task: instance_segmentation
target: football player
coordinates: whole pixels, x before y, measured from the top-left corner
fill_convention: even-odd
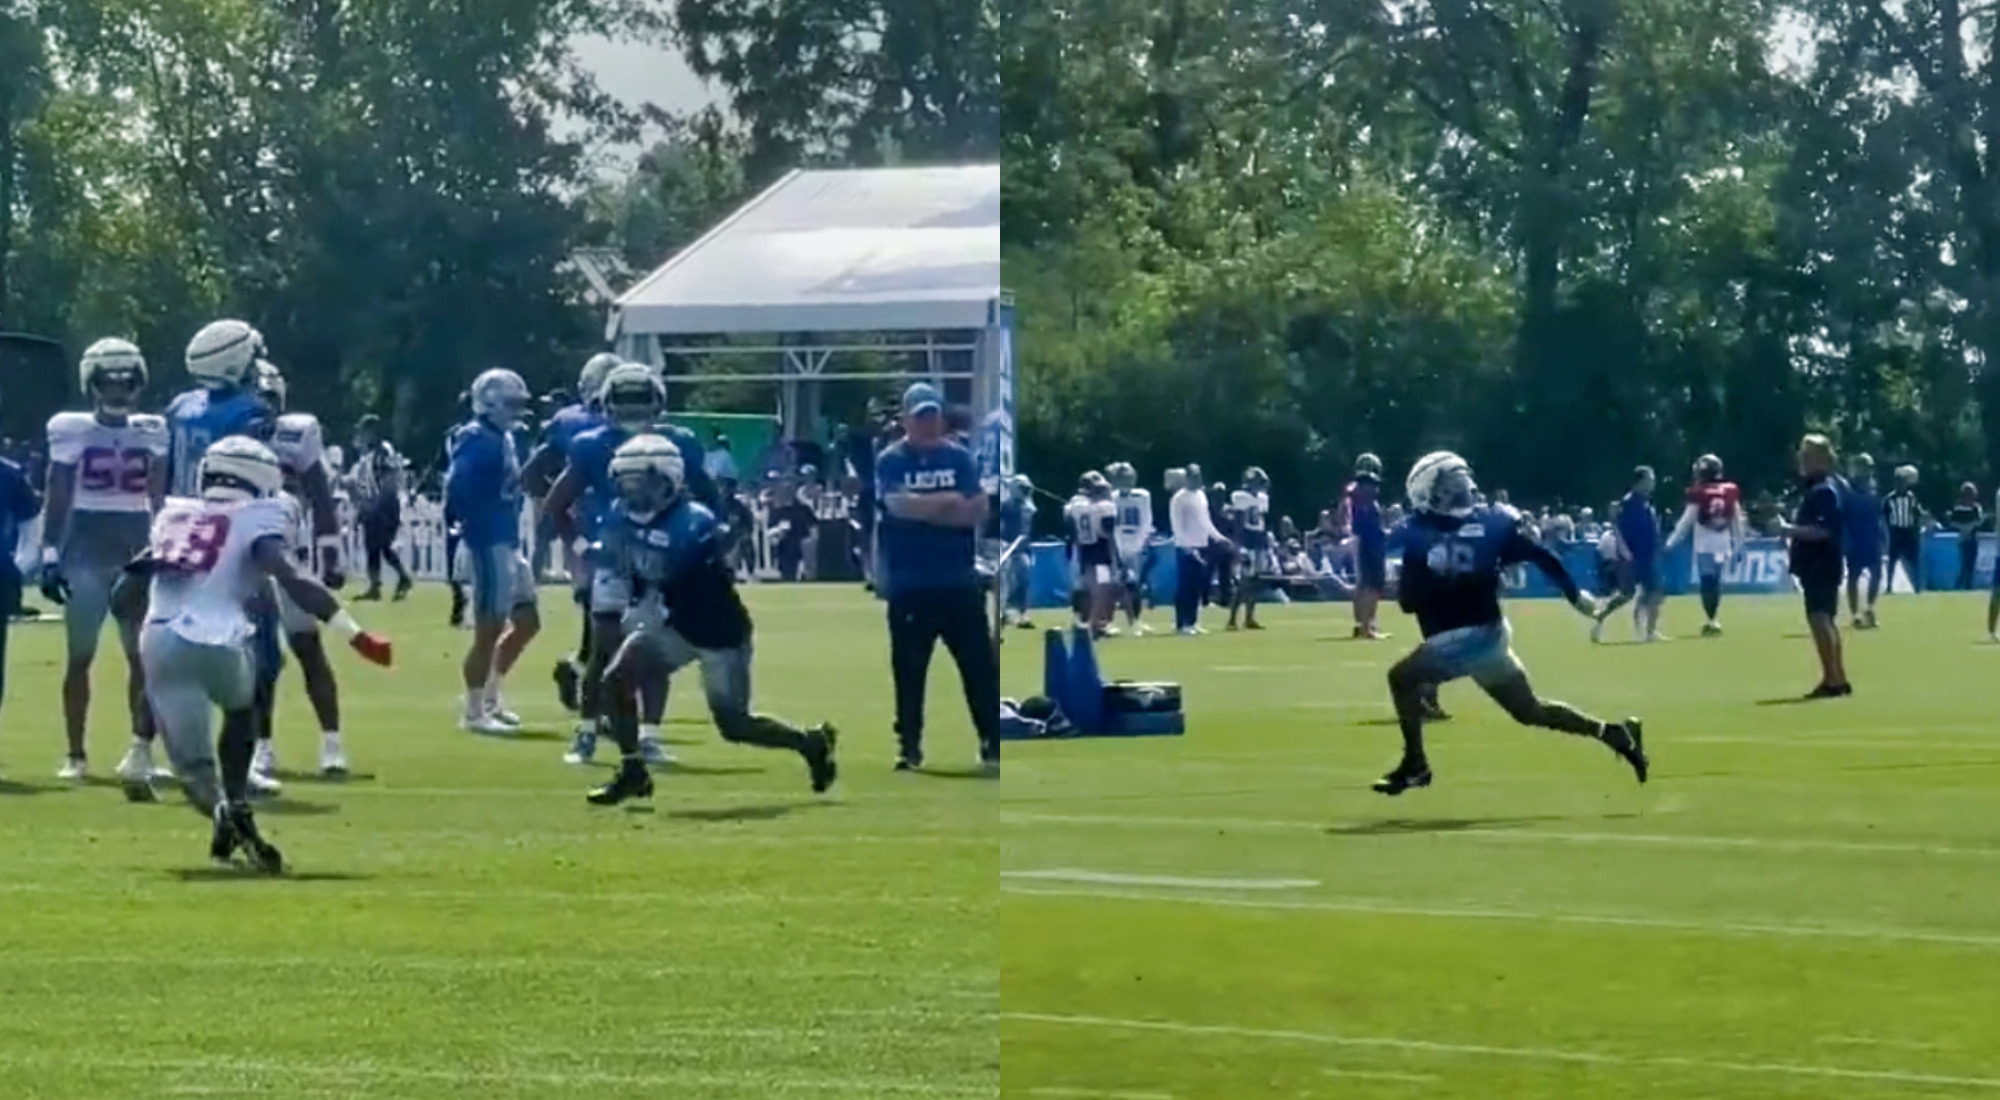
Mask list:
[[[1695,461],[1692,482],[1686,491],[1686,508],[1665,546],[1668,553],[1692,532],[1702,605],[1707,619],[1702,629],[1703,637],[1721,634],[1718,616],[1725,566],[1740,553],[1746,538],[1746,523],[1739,486],[1725,479],[1721,459],[1708,453]]]
[[[600,524],[617,497],[611,470],[612,458],[622,444],[649,431],[664,413],[666,388],[650,368],[638,363],[621,363],[610,372],[600,389],[603,423],[577,436],[567,448],[567,461],[544,500],[560,540],[578,549],[577,560],[595,563],[588,546],[597,538]],[[587,611],[593,622],[579,694],[579,721],[566,761],[581,765],[594,759],[603,707],[603,672],[621,642],[619,624],[627,605],[621,589],[608,576],[604,585],[592,581]],[[664,681],[644,686],[648,697],[639,742],[649,764],[672,763],[659,727],[664,711]]]
[[[1596,618],[1600,601],[1579,588],[1557,557],[1525,535],[1511,511],[1476,505],[1471,467],[1455,453],[1435,452],[1417,460],[1406,481],[1412,513],[1408,524],[1398,596],[1402,609],[1415,617],[1424,641],[1389,670],[1388,681],[1405,744],[1399,765],[1373,786],[1386,796],[1429,785],[1434,781],[1423,743],[1423,692],[1430,686],[1469,676],[1519,724],[1582,736],[1603,743],[1629,764],[1642,784],[1650,770],[1638,720],[1607,723],[1537,695],[1511,647],[1511,630],[1500,608],[1501,572],[1514,564],[1535,563],[1581,614]]]
[[[569,447],[576,437],[605,423],[600,399],[604,382],[612,370],[622,362],[617,355],[608,352],[595,354],[580,368],[575,402],[558,410],[544,426],[542,440],[521,471],[525,491],[536,504],[538,515],[548,515],[547,495],[556,477],[561,473],[568,458]],[[580,641],[574,653],[558,661],[553,673],[561,703],[573,713],[579,710],[578,685],[591,648],[593,617],[589,614],[590,566],[588,555],[564,544],[569,551],[568,565],[574,602],[583,610]]]
[[[751,712],[752,624],[723,551],[720,524],[713,513],[684,493],[685,463],[678,446],[662,435],[646,434],[627,440],[616,449],[610,467],[617,499],[603,516],[594,596],[618,594],[627,603],[623,636],[605,674],[610,731],[621,749],[621,766],[611,782],[589,793],[590,803],[608,806],[651,795],[653,787],[640,739],[636,692],[642,682],[664,679],[691,664],[699,664],[706,698],[717,729],[731,743],[797,752],[805,761],[813,791],[824,792],[835,782],[837,734],[829,724],[804,731],[782,720]]]
[[[1150,492],[1138,486],[1136,472],[1131,464],[1123,461],[1109,465],[1105,472],[1113,488],[1114,544],[1118,590],[1114,593],[1124,610],[1128,629],[1134,634],[1148,633],[1141,620],[1154,526],[1154,519]]]
[[[271,416],[267,445],[277,458],[284,480],[281,496],[291,501],[302,524],[293,550],[301,566],[316,570],[323,586],[337,592],[345,585],[339,518],[326,462],[322,425],[313,414],[287,411],[287,385],[281,370],[265,360],[257,364],[253,390],[263,401]],[[278,604],[282,630],[298,663],[307,694],[322,731],[319,765],[321,775],[338,778],[347,775],[348,765],[342,742],[338,684],[320,634],[319,621],[280,591]],[[262,725],[253,771],[265,789],[275,789],[277,764],[271,733],[271,714],[261,715]]]
[[[1017,474],[1007,482],[1007,493],[1000,506],[1000,532],[1003,544],[1011,544],[1014,540],[1031,535],[1036,511],[1033,483],[1026,474]],[[1012,559],[1006,575],[1001,581],[1005,595],[1004,612],[1007,619],[1020,629],[1033,629],[1033,621],[1029,618],[1033,554],[1025,548]]]
[[[255,869],[274,874],[285,869],[282,854],[262,836],[247,800],[256,733],[254,656],[245,645],[256,631],[247,606],[268,599],[272,580],[300,607],[346,634],[353,648],[367,660],[386,667],[392,661],[389,641],[362,630],[328,590],[298,571],[289,545],[296,510],[277,497],[284,479],[276,455],[254,439],[234,435],[215,442],[197,464],[198,498],[170,498],[154,518],[144,552],[130,564],[116,591],[120,618],[142,626],[140,648],[147,675],[147,696],[187,798],[213,825],[210,856],[227,865],[242,851]],[[219,745],[212,737],[213,711],[220,707],[224,716]]]
[[[105,339],[88,348],[79,362],[79,387],[91,403],[91,412],[60,412],[47,423],[49,465],[43,529],[41,588],[45,597],[64,608],[67,652],[62,693],[68,753],[59,775],[66,780],[81,781],[87,772],[85,737],[91,694],[90,674],[115,585],[123,567],[145,546],[150,522],[166,493],[169,443],[167,424],[161,417],[134,411],[149,376],[139,349],[124,340]],[[146,706],[136,632],[120,624],[119,636],[128,666],[127,700],[135,741],[118,772],[151,781],[151,719]]]
[[[1654,472],[1649,466],[1635,467],[1630,489],[1615,507],[1615,522],[1625,583],[1617,595],[1600,607],[1591,631],[1592,642],[1601,642],[1604,625],[1611,613],[1628,602],[1633,602],[1635,631],[1643,642],[1665,641],[1658,631],[1658,615],[1661,601],[1659,570],[1659,521],[1650,499],[1657,482]]]
[[[1386,531],[1380,499],[1382,462],[1375,454],[1365,453],[1357,458],[1353,479],[1343,493],[1338,528],[1352,534],[1355,545],[1356,583],[1353,595],[1354,638],[1378,641],[1388,636],[1379,629],[1378,612],[1381,598],[1386,589]]]
[[[1073,537],[1073,557],[1083,604],[1078,616],[1094,637],[1104,637],[1112,633],[1113,566],[1115,514],[1112,485],[1102,474],[1093,470],[1081,475],[1077,492],[1065,506],[1064,517]]]
[[[1242,628],[1253,630],[1264,629],[1254,615],[1264,577],[1271,573],[1274,562],[1273,547],[1269,525],[1269,480],[1262,468],[1253,466],[1246,470],[1240,487],[1230,495],[1227,507],[1238,533],[1236,541],[1241,551],[1238,561],[1238,576],[1225,629],[1238,630],[1238,611],[1243,613]]]
[[[506,709],[502,695],[503,681],[540,628],[536,584],[521,544],[522,494],[520,457],[514,437],[532,397],[523,378],[508,369],[488,369],[474,380],[470,392],[473,417],[453,430],[448,445],[449,461],[446,479],[446,508],[461,526],[455,574],[470,582],[473,638],[462,667],[465,696],[461,727],[477,733],[506,736],[518,731],[521,719]]]
[[[1872,629],[1877,626],[1876,605],[1884,580],[1885,533],[1882,502],[1876,482],[1873,457],[1863,452],[1851,459],[1848,491],[1842,495],[1843,515],[1842,547],[1846,560],[1848,606],[1855,629]],[[1861,579],[1867,577],[1865,609],[1861,601]]]

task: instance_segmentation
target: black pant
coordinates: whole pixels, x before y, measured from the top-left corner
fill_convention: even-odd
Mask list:
[[[1962,537],[1959,546],[1960,567],[1957,586],[1959,590],[1970,590],[1973,586],[1977,554],[1977,537]]]
[[[382,565],[385,559],[401,579],[408,575],[393,544],[401,528],[400,512],[397,507],[372,510],[362,516],[361,522],[366,559],[366,573],[371,586],[378,584]]]
[[[999,692],[997,657],[993,649],[984,591],[977,585],[908,591],[891,596],[887,602],[896,711],[896,732],[904,758],[921,760],[927,678],[935,644],[942,640],[958,669],[979,741],[982,758],[998,760]]]
[[[1914,591],[1923,591],[1925,587],[1921,559],[1921,539],[1916,528],[1891,528],[1889,532],[1889,555],[1891,576],[1896,565],[1902,564]]]

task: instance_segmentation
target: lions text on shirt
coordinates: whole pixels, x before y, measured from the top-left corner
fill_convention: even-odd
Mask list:
[[[102,423],[94,412],[65,412],[52,417],[47,426],[50,462],[76,468],[72,511],[96,513],[146,513],[152,509],[148,488],[151,471],[168,457],[170,439],[164,417],[133,413],[124,424],[113,426]]]
[[[163,624],[185,640],[202,645],[239,645],[253,633],[245,604],[262,589],[262,573],[255,563],[253,547],[267,536],[284,539],[297,522],[291,508],[282,499],[266,498],[227,503],[175,497],[167,500],[153,523],[148,545],[155,568],[151,582],[148,622]]]
[[[888,513],[886,502],[891,495],[952,493],[969,499],[982,495],[976,462],[966,447],[948,440],[920,449],[900,440],[886,447],[876,461],[875,487],[881,513],[878,519],[878,578],[885,597],[912,590],[959,587],[979,583],[976,562],[977,531],[970,529],[900,518]]]

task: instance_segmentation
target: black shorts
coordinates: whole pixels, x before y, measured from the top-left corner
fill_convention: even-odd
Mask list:
[[[1822,615],[1836,618],[1839,613],[1840,578],[1821,575],[1799,576],[1805,609],[1808,616]]]

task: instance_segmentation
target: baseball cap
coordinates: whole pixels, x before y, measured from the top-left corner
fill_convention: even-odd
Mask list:
[[[919,382],[907,387],[902,399],[902,408],[904,415],[912,416],[941,411],[943,406],[942,396],[936,387],[928,383]]]

